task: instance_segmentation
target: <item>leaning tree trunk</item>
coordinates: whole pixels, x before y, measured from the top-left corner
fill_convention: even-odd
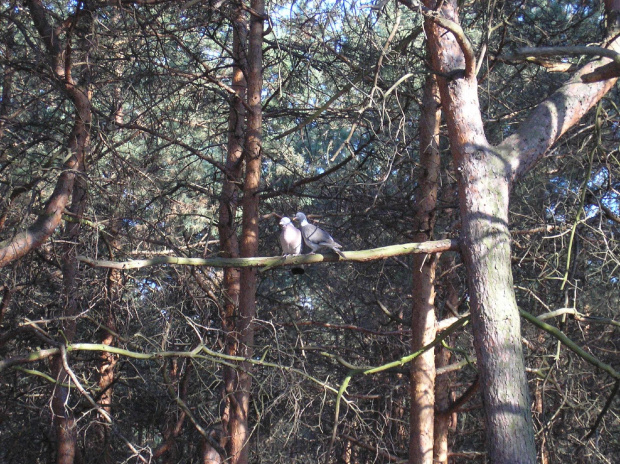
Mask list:
[[[434,222],[440,167],[440,157],[438,144],[441,111],[436,80],[433,75],[429,75],[426,81],[420,121],[420,161],[421,169],[419,181],[420,186],[416,203],[416,213],[413,221],[415,241],[423,242],[431,239]],[[411,363],[411,397],[409,463],[414,464],[433,464],[433,442],[435,395],[435,357],[434,350],[428,350]],[[435,294],[435,272],[439,255],[414,254],[412,261],[412,289],[413,301],[411,325],[412,337],[412,353],[417,351],[434,340],[436,335]]]
[[[70,136],[69,145],[75,147],[74,139],[79,136],[83,138],[83,131],[89,131],[92,119],[88,90],[76,84],[71,74],[72,70],[72,58],[71,47],[63,49],[60,36],[65,33],[67,41],[71,41],[72,29],[82,12],[79,8],[70,20],[62,22],[62,26],[53,28],[49,21],[47,11],[40,0],[27,0],[26,4],[33,22],[46,49],[53,77],[68,95],[76,110],[76,117],[74,129]],[[57,181],[53,192],[45,205],[43,213],[24,231],[17,234],[10,239],[0,243],[0,267],[5,266],[43,244],[54,232],[62,220],[62,215],[72,193],[78,170],[83,160],[83,153],[74,150],[71,157],[64,163],[62,172]],[[80,4],[80,9],[85,5]]]

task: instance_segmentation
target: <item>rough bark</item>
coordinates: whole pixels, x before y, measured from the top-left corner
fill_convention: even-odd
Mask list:
[[[604,59],[588,64],[567,83],[536,109],[515,135],[496,148],[489,146],[484,133],[477,92],[477,82],[474,74],[462,70],[469,69],[461,48],[463,40],[434,23],[428,31],[434,69],[446,77],[440,79],[441,100],[444,106],[454,162],[458,174],[459,198],[462,223],[462,252],[467,271],[474,337],[480,370],[490,461],[497,463],[534,463],[536,459],[532,420],[521,345],[519,316],[513,286],[510,262],[510,235],[508,229],[508,210],[511,181],[522,175],[534,165],[563,133],[576,123],[611,87],[615,80],[589,84],[583,83],[581,77],[610,60]],[[456,0],[443,2],[441,16],[458,24]]]
[[[261,98],[262,86],[262,42],[264,23],[264,0],[252,0],[248,44],[247,74],[248,92],[247,100],[249,108],[244,149],[245,172],[243,198],[242,233],[240,244],[240,257],[252,257],[257,255],[258,251],[259,188],[261,163],[262,123]],[[238,379],[237,388],[232,396],[231,421],[230,452],[231,464],[247,464],[249,456],[249,448],[248,443],[250,435],[248,424],[251,382],[250,365],[244,362],[236,373]],[[253,353],[254,330],[253,322],[256,312],[256,300],[257,277],[255,268],[242,268],[240,278],[241,290],[239,296],[239,317],[237,321],[237,331],[239,343],[238,354],[247,358],[251,357]]]
[[[239,186],[241,182],[246,112],[244,104],[247,92],[247,84],[245,76],[247,65],[247,23],[246,14],[239,3],[237,4],[233,14],[232,24],[233,28],[233,62],[232,85],[236,95],[231,100],[229,119],[226,169],[228,174],[223,183],[220,202],[219,223],[220,247],[225,258],[239,258],[239,246],[236,217],[239,204]],[[225,268],[224,273],[224,303],[222,307],[222,323],[225,335],[225,346],[226,354],[239,355],[239,341],[237,325],[239,318],[240,272],[238,268]],[[240,421],[237,417],[236,393],[239,388],[239,379],[234,368],[227,365],[224,369],[224,383],[222,405],[220,414],[222,419],[222,435],[219,439],[220,444],[227,450],[227,454],[234,457],[239,454],[239,445],[230,438],[240,435],[237,428]],[[204,462],[216,461],[218,453],[204,440],[202,450],[202,458]]]
[[[509,185],[505,165],[488,144],[484,133],[477,92],[476,76],[456,76],[454,72],[465,68],[464,57],[455,36],[433,23],[428,29],[433,68],[445,75],[455,75],[453,79],[440,78],[440,89],[457,176],[462,227],[461,234],[463,258],[466,266],[475,345],[482,382],[489,457],[493,463],[536,463],[536,452],[524,364],[520,341],[520,320],[513,289],[510,262],[510,238],[508,230],[508,201]],[[442,9],[442,16],[458,23],[455,1],[446,1]]]
[[[426,81],[420,121],[420,160],[421,170],[415,216],[413,222],[415,241],[423,242],[431,239],[435,213],[440,166],[439,141],[440,112],[438,88],[434,76],[430,75]],[[435,397],[435,358],[434,350],[428,350],[412,362],[410,367],[411,395],[409,462],[413,464],[433,464],[433,432]],[[429,255],[417,254],[412,257],[412,289],[413,301],[411,325],[412,337],[411,344],[412,352],[416,352],[434,340],[436,335],[435,294],[435,274],[438,254]]]

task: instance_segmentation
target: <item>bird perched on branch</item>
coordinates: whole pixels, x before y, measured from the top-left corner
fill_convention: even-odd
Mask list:
[[[293,224],[290,218],[284,216],[279,223],[282,229],[279,238],[283,253],[283,256],[294,255],[298,255],[301,253],[302,243],[302,233]]]
[[[301,254],[302,244],[302,232],[294,226],[290,218],[284,216],[279,223],[282,229],[279,238],[283,253],[283,256],[296,255]],[[292,274],[296,275],[300,275],[305,273],[304,269],[300,267],[293,267],[291,270]]]
[[[340,251],[341,245],[334,241],[331,235],[317,226],[309,223],[304,213],[298,212],[294,218],[299,221],[304,242],[312,250],[311,254],[315,252],[320,248],[329,248],[340,256],[344,257],[343,253]]]

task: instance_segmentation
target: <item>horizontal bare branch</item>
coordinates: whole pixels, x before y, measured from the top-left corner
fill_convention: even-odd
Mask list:
[[[620,59],[620,54],[614,50],[600,47],[588,46],[572,46],[568,47],[525,47],[518,49],[514,56],[506,57],[506,59],[520,57],[518,58],[535,57],[568,56],[587,56],[606,57],[615,60]]]
[[[326,262],[362,262],[383,259],[396,256],[420,253],[435,253],[447,251],[455,251],[459,249],[458,240],[448,240],[430,241],[426,242],[401,244],[366,250],[343,252],[343,257],[333,254],[312,254],[284,257],[223,258],[194,258],[163,256],[157,256],[153,258],[120,262],[94,259],[83,256],[77,256],[78,260],[93,267],[98,267],[124,270],[142,268],[157,265],[179,265],[241,268],[242,267],[264,267],[265,270],[277,267]]]

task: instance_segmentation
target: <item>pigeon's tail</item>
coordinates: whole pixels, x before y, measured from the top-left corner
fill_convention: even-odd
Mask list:
[[[342,251],[338,248],[334,246],[335,247],[330,247],[333,251],[339,255],[340,257],[345,258],[345,257]]]

